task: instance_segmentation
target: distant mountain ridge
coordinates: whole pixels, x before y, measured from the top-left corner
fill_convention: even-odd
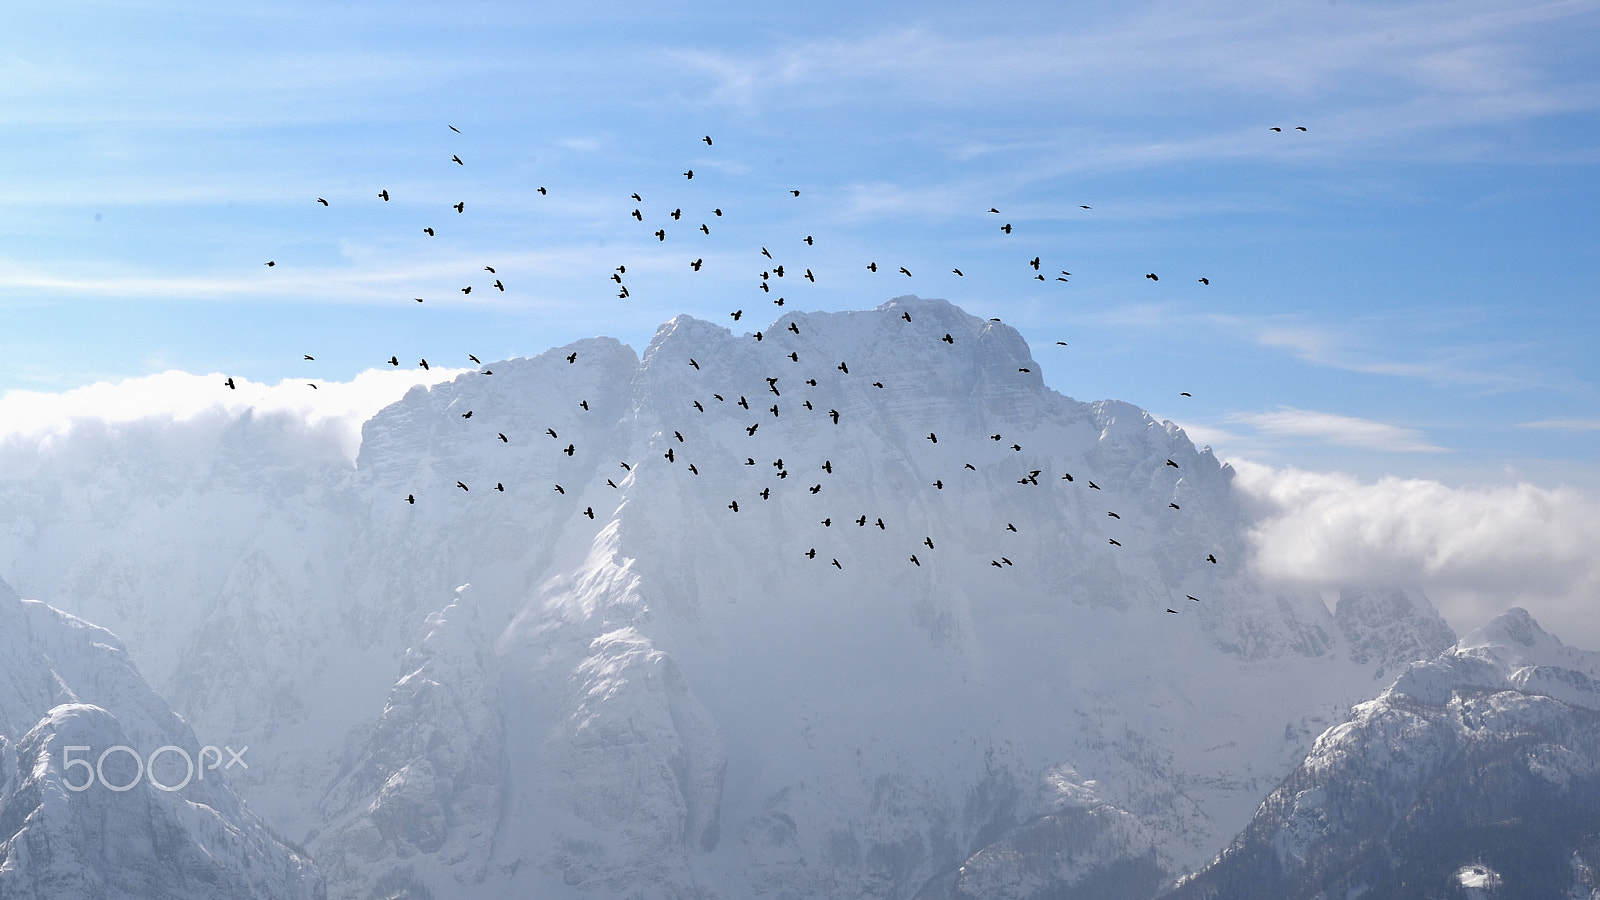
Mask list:
[[[938,300],[900,297],[870,311],[785,314],[756,337],[683,316],[663,325],[642,357],[612,339],[590,339],[412,392],[368,421],[353,468],[286,418],[265,416],[107,429],[72,449],[0,447],[0,534],[0,570],[35,595],[118,630],[159,688],[208,740],[250,744],[253,768],[235,784],[278,829],[304,843],[328,878],[330,897],[486,897],[513,890],[568,897],[909,896],[1142,896],[1211,859],[1321,734],[1395,671],[1445,650],[1455,637],[1420,593],[1347,591],[1331,613],[1318,597],[1265,589],[1246,567],[1249,521],[1224,466],[1172,425],[1115,400],[1083,404],[1050,391],[1020,334]]]

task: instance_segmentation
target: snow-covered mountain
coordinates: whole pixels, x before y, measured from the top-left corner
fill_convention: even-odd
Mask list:
[[[1294,772],[1267,797],[1251,824],[1214,863],[1181,884],[1174,898],[1451,897],[1572,898],[1600,895],[1600,654],[1565,647],[1518,607],[1486,624],[1434,659],[1412,664],[1380,697],[1356,707],[1351,720],[1326,731]]]
[[[237,755],[218,747],[207,753],[188,726],[143,682],[114,635],[39,602],[19,600],[10,587],[0,581],[0,772],[0,897],[90,900],[155,897],[206,900],[217,897],[324,898],[323,881],[306,856],[282,843],[235,795],[224,780]],[[236,753],[246,766],[243,746]]]
[[[287,418],[263,416],[84,426],[62,440],[0,446],[0,571],[32,595],[116,630],[157,686],[209,742],[251,746],[251,770],[231,780],[280,831],[308,845],[336,897],[399,896],[910,897],[1142,896],[1212,858],[1320,734],[1409,661],[1435,656],[1455,639],[1423,596],[1403,590],[1345,593],[1332,613],[1319,598],[1265,590],[1246,567],[1248,520],[1225,467],[1176,428],[1122,402],[1080,403],[1050,391],[1018,333],[939,301],[904,296],[867,312],[785,314],[756,337],[683,316],[663,325],[642,358],[614,340],[591,339],[413,392],[366,423],[359,459]]]

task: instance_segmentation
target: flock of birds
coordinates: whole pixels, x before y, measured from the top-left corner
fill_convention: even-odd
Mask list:
[[[781,279],[795,277],[815,284],[816,276],[811,268],[777,262],[768,248],[762,246],[758,289],[770,296]],[[688,450],[682,429],[672,431],[678,446],[669,445],[662,456],[671,465],[682,461],[691,477],[700,475],[699,468],[681,451]],[[706,397],[692,400],[692,408],[702,414],[706,412],[705,402],[728,403],[727,396],[739,396],[735,405],[751,411],[747,397],[726,387],[727,394],[708,391]],[[822,409],[804,396],[798,406],[809,414],[820,415],[837,427],[843,415],[837,408]],[[621,300],[631,296],[625,277],[628,271],[625,263],[615,266],[608,276]],[[936,551],[938,544],[927,534],[908,557],[907,564],[921,568],[923,562],[919,555]],[[570,441],[562,448],[558,432],[552,426],[543,433],[556,442],[556,452],[572,459],[580,450]],[[881,518],[862,514],[851,520],[859,528],[875,527],[886,532],[890,526]],[[636,207],[627,215],[639,225],[645,224],[644,201],[639,192],[629,195]],[[1016,480],[1019,485],[1039,486],[1043,470],[1029,469]],[[1034,280],[1047,281],[1040,256],[1035,256],[1026,262]],[[713,207],[710,216],[694,229],[704,235],[711,234],[710,223],[723,216],[721,207]],[[847,360],[828,367],[828,376],[845,379],[851,374]],[[775,357],[797,363],[801,362],[797,348],[785,352],[772,341]],[[771,463],[780,484],[791,474],[782,456]],[[500,292],[507,289],[494,266],[483,266],[483,271],[495,278],[489,287]],[[778,375],[765,378],[767,390],[775,397],[782,397]],[[1016,565],[1008,556],[1000,555],[988,564],[1000,570]],[[686,212],[679,206],[666,215],[674,224],[682,222]],[[957,338],[947,332],[935,337],[936,344],[954,345]],[[650,233],[660,243],[667,241],[667,223]],[[700,272],[706,263],[702,256],[687,262],[691,272]],[[762,423],[760,419],[743,428],[748,437],[755,437]],[[467,358],[479,367],[481,375],[494,375],[474,354]],[[813,496],[823,492],[824,482],[820,480],[804,489]],[[741,512],[739,499],[732,499],[725,505],[730,515]],[[834,468],[831,460],[824,459],[818,469],[831,477]],[[781,415],[780,405],[776,401],[764,411],[775,418]],[[387,189],[378,190],[376,200],[387,204],[392,199]],[[1058,480],[1073,485],[1079,480],[1069,472],[1063,472]],[[512,439],[504,432],[496,430],[494,439],[506,445]],[[1001,224],[998,231],[1009,236],[1015,231],[1012,222]],[[430,224],[420,227],[424,236],[435,237],[438,231]],[[1054,280],[1067,283],[1073,274],[1063,268]],[[813,561],[820,557],[814,545],[801,555]],[[774,496],[771,485],[756,494],[764,501]],[[450,205],[457,215],[465,214],[465,200]],[[801,330],[792,320],[783,331],[798,336]],[[741,307],[728,314],[734,322],[739,322],[745,313]],[[940,491],[946,488],[946,477],[940,477],[930,485]],[[1083,478],[1086,489],[1099,491],[1103,489],[1091,479]],[[554,493],[565,497],[568,488],[556,482],[552,487]],[[820,528],[832,528],[836,523],[831,516],[819,521]],[[866,269],[873,274],[881,271],[877,261],[867,261]],[[845,567],[837,557],[829,557],[829,565],[842,571]],[[802,383],[816,389],[819,383],[815,373]],[[591,504],[580,514],[594,521],[596,514]],[[565,357],[568,365],[577,365],[580,356],[574,352]],[[466,493],[472,490],[468,484],[458,479],[454,487]],[[459,154],[451,154],[450,164],[466,166]],[[914,320],[909,310],[902,311],[900,318],[909,325]],[[403,502],[414,506],[418,501],[415,493],[408,493]],[[781,294],[770,301],[780,309],[787,302]],[[753,455],[745,457],[743,465],[751,468],[758,465]],[[771,338],[759,331],[750,336],[758,343]],[[393,354],[384,362],[397,368],[402,362]],[[800,240],[808,246],[815,246],[814,235],[807,234]],[[905,266],[897,267],[898,274],[910,278],[914,274]],[[697,371],[702,367],[695,358],[688,358],[685,363]],[[1205,561],[1213,565],[1219,562],[1214,552],[1206,554]],[[469,284],[459,288],[464,296],[471,294],[475,285]],[[938,444],[938,434],[931,431],[925,437],[932,444]],[[223,383],[229,390],[237,388],[231,375]],[[693,168],[681,173],[686,181],[694,180]],[[585,412],[590,411],[587,399],[580,400],[577,406]],[[1002,434],[986,436],[999,445],[1004,441]],[[632,473],[633,465],[622,460],[619,468]],[[790,189],[788,193],[793,200],[801,197],[801,190]],[[1201,275],[1196,282],[1209,287],[1211,279]],[[1164,466],[1179,470],[1177,462],[1167,458]],[[1105,515],[1119,521],[1122,515],[1111,509]],[[315,202],[323,207],[331,206],[328,200],[319,196]],[[1144,274],[1147,280],[1160,281],[1158,273]],[[1178,502],[1168,502],[1171,511],[1182,511]],[[1108,537],[1109,546],[1123,546],[1115,537]],[[1022,452],[1022,446],[1014,442],[1008,446],[1014,452]],[[425,357],[417,363],[421,369],[431,367]],[[715,144],[709,134],[701,139],[709,147]],[[498,481],[492,490],[505,492],[505,485]],[[469,421],[475,412],[469,410],[459,416]],[[1000,215],[1000,209],[990,206],[987,214]],[[1007,532],[1019,531],[1013,523],[1006,523]],[[549,195],[546,186],[537,187],[539,195]],[[965,277],[958,266],[950,271],[956,276]],[[873,388],[884,389],[882,381],[872,381]],[[620,488],[614,479],[605,481],[611,488]],[[973,464],[967,461],[963,468],[977,472]],[[277,260],[267,260],[264,265],[276,268]],[[1166,613],[1178,615],[1178,610],[1166,606]],[[1282,134],[1283,128],[1275,125],[1269,130]],[[1029,367],[1018,367],[1018,373],[1030,373]],[[1088,204],[1078,204],[1083,211],[1093,210]],[[1295,126],[1294,131],[1307,132],[1305,126]],[[311,354],[303,354],[305,361],[315,361]],[[794,394],[786,402],[794,409]],[[1198,597],[1184,595],[1188,600],[1200,602]],[[1057,346],[1068,346],[1066,341],[1056,341]],[[450,131],[460,134],[459,129],[449,125]],[[425,301],[421,296],[414,299],[418,304]],[[1180,396],[1191,397],[1186,390]]]

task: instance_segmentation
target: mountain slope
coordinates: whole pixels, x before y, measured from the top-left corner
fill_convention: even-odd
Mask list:
[[[1376,699],[1356,707],[1352,721],[1325,732],[1296,771],[1268,797],[1250,825],[1216,862],[1183,883],[1172,897],[1461,897],[1474,895],[1534,898],[1589,896],[1600,890],[1600,705],[1600,654],[1572,650],[1541,630],[1525,611],[1515,608],[1472,633],[1436,659],[1414,664]]]
[[[7,661],[0,687],[0,897],[78,898],[211,898],[219,896],[306,898],[325,897],[322,879],[304,855],[283,845],[227,787],[220,770],[234,758],[217,747],[205,752],[190,730],[139,677],[114,635],[39,603],[20,600],[0,581],[0,657]]]

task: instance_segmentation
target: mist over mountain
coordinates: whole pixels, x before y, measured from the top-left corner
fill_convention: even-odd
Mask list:
[[[1457,641],[1424,595],[1402,587],[1344,591],[1336,604],[1263,585],[1246,565],[1252,521],[1226,467],[1174,426],[1120,401],[1078,402],[1050,390],[1018,332],[940,301],[901,296],[871,311],[785,314],[756,337],[682,315],[662,326],[642,356],[612,339],[590,339],[411,391],[366,422],[353,464],[330,433],[272,414],[88,425],[53,439],[0,446],[0,574],[29,595],[116,632],[148,681],[205,743],[250,747],[250,768],[227,781],[275,831],[304,846],[334,897],[1147,897],[1205,865],[1252,821],[1262,800],[1345,725],[1350,708]],[[6,741],[19,741],[51,708],[4,720]],[[132,729],[118,707],[97,727]]]

